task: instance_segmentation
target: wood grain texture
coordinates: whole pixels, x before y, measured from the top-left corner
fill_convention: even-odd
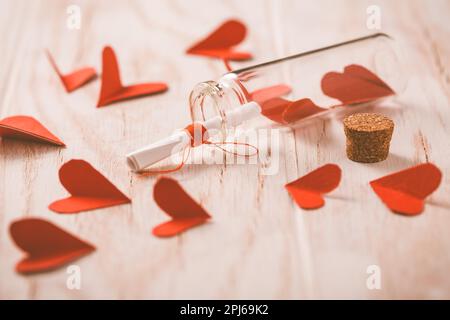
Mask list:
[[[210,224],[171,239],[158,239],[149,234],[152,227],[167,219],[152,199],[153,177],[142,178],[130,173],[123,158],[127,152],[163,137],[189,122],[187,99],[190,89],[198,82],[219,77],[225,71],[221,62],[184,55],[185,48],[228,17],[238,17],[248,25],[250,33],[244,47],[254,53],[255,63],[368,34],[366,8],[373,2],[351,0],[289,1],[104,1],[10,0],[0,2],[0,118],[21,113],[35,116],[68,145],[66,149],[3,140],[0,144],[0,298],[4,299],[177,298],[426,298],[450,298],[450,234],[448,230],[450,223],[450,42],[450,3],[446,1],[376,1],[382,10],[382,31],[391,34],[406,52],[403,62],[408,74],[408,85],[398,98],[402,111],[391,115],[397,125],[392,146],[393,152],[387,161],[374,165],[356,165],[346,159],[341,124],[336,121],[319,121],[306,129],[284,131],[279,173],[264,177],[258,165],[192,165],[172,175],[214,216]],[[82,269],[82,290],[67,290],[65,268],[49,273],[25,277],[14,273],[14,265],[22,256],[9,237],[8,228],[12,220],[27,216],[38,216],[52,221],[98,247],[95,253],[76,262]],[[63,72],[86,64],[101,68],[101,49],[106,44],[113,45],[118,56],[124,83],[144,81],[166,81],[171,87],[166,94],[124,102],[100,109],[95,108],[99,90],[99,80],[67,95],[45,57],[44,49],[49,48]],[[67,194],[58,181],[58,167],[72,158],[84,158],[132,198],[132,204],[73,215],[58,215],[47,210],[48,203]],[[407,218],[390,213],[369,188],[368,181],[386,174],[425,161],[432,161],[444,171],[443,184],[429,199],[425,213],[415,218]],[[339,163],[345,175],[341,185],[329,198],[325,207],[315,212],[303,212],[294,205],[283,187],[285,183],[327,162]],[[66,29],[66,9],[69,4],[79,4],[82,10],[82,28],[78,31]],[[366,267],[379,264],[382,272],[382,290],[368,290]]]

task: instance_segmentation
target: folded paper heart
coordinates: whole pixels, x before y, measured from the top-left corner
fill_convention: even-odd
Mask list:
[[[167,90],[168,86],[164,83],[159,82],[138,84],[127,86],[123,86],[120,77],[120,73],[116,55],[111,47],[108,46],[103,49],[102,68],[101,87],[99,99],[97,105],[97,107],[105,106],[115,102],[149,95],[163,92]]]
[[[314,102],[309,99],[300,99],[289,104],[282,114],[282,118],[283,122],[287,124],[296,122],[297,121],[302,120],[317,114],[327,111],[328,109],[320,107],[314,104]]]
[[[311,100],[306,98],[295,101],[291,101],[283,98],[277,97],[279,98],[273,98],[264,102],[260,104],[261,108],[261,113],[266,117],[275,122],[282,124],[289,124],[298,121],[302,120],[311,116],[328,110],[326,108],[322,108],[318,106]]]
[[[321,82],[321,86],[323,93],[330,97],[337,99],[345,105],[364,103],[395,94],[395,92],[384,82],[376,75],[364,67],[359,65],[353,65],[345,66],[343,73],[334,72],[330,72],[324,75]]]
[[[283,84],[277,84],[279,85],[275,85],[267,87],[262,88],[254,91],[249,94],[249,100],[254,101],[261,105],[262,105],[266,102],[272,99],[281,97],[288,94],[292,91],[292,89],[289,85]]]
[[[304,209],[316,209],[322,207],[325,202],[322,195],[332,191],[339,185],[341,178],[341,170],[336,164],[328,164],[319,168],[296,180],[285,185],[286,188],[297,204],[300,207]]]
[[[191,228],[205,223],[210,217],[206,210],[202,207],[186,193],[176,180],[166,177],[160,177],[155,185],[153,194],[154,199],[158,206],[172,218],[170,221],[160,224],[153,229],[153,235],[160,237],[169,237],[177,235]]]
[[[49,205],[49,209],[58,213],[74,213],[129,203],[132,201],[127,197],[106,178],[87,162],[83,160],[70,160],[61,167],[59,171],[59,177],[61,182],[64,187],[71,195],[70,197],[60,200],[55,201]]]
[[[276,97],[263,102],[264,103],[260,103],[261,110],[261,114],[267,118],[271,120],[280,124],[286,124],[284,123],[283,114],[284,112],[292,102],[286,99],[280,97]]]
[[[0,121],[0,137],[7,138],[47,143],[59,146],[65,146],[65,144],[48,130],[38,121],[32,117],[28,116],[18,115],[20,116],[13,116],[5,118]]]
[[[59,69],[57,65],[49,51],[46,51],[47,56],[50,63],[62,82],[67,92],[69,93],[73,91],[87,83],[95,78],[97,74],[94,68],[90,67],[85,67],[74,71],[67,74],[62,74]]]
[[[424,208],[424,199],[437,189],[441,182],[442,174],[440,170],[434,165],[430,163],[425,163],[411,168],[394,173],[370,182],[371,187],[388,208],[397,213],[411,216],[420,214]]]
[[[90,253],[95,250],[95,247],[88,243],[83,241],[61,229],[48,221],[36,218],[26,218],[13,222],[10,226],[10,234],[13,240],[19,248],[26,252],[27,256],[16,265],[16,271],[25,274],[48,271],[55,269]]]
[[[281,98],[281,96],[288,94],[292,91],[291,87],[285,84],[281,84],[262,88],[246,94],[248,99],[256,102],[260,105],[262,114],[271,120],[279,123],[283,122],[282,118],[282,114],[286,108],[289,103],[289,101],[285,99]],[[245,89],[244,92],[247,92],[244,86],[242,85],[241,89]],[[251,78],[253,75],[250,75]]]
[[[241,43],[245,39],[247,31],[246,27],[242,22],[235,20],[228,20],[220,26],[208,36],[185,51],[189,54],[199,55],[217,58],[227,61],[228,60],[246,60],[252,57],[251,53],[234,51],[233,47]]]

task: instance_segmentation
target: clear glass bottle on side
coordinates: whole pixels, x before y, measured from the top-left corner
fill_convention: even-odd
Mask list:
[[[301,122],[314,117],[332,116],[333,112],[344,106],[371,103],[403,91],[405,75],[401,69],[401,62],[394,40],[385,34],[380,33],[311,51],[228,72],[216,81],[208,81],[198,84],[190,94],[190,111],[193,122],[205,121],[218,116],[224,119],[223,128],[224,133],[232,126],[226,123],[227,113],[251,101],[257,101],[262,109],[262,113],[246,123],[256,127],[272,127],[277,125],[298,126]],[[287,104],[297,102],[295,106],[291,105],[287,112]]]

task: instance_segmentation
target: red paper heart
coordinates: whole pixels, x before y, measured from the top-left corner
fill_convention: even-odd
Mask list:
[[[285,84],[280,84],[278,85],[271,86],[256,90],[250,93],[248,99],[257,102],[260,106],[262,115],[263,115],[271,120],[279,123],[283,123],[282,113],[283,113],[290,101],[289,101],[280,97],[290,93],[292,89],[291,87]]]
[[[393,90],[376,75],[364,67],[359,65],[350,65],[345,67],[343,73],[333,72],[327,73],[322,79],[321,84],[322,90],[326,95],[339,100],[345,105],[363,103],[367,102],[395,94]]]
[[[168,237],[177,235],[193,227],[197,226],[206,222],[210,217],[203,207],[202,207],[186,193],[176,180],[166,177],[161,177],[155,184],[153,193],[154,199],[158,206],[172,218],[170,221],[160,224],[153,229],[153,235],[160,237]]]
[[[286,188],[297,204],[304,209],[316,209],[322,207],[325,203],[322,195],[330,192],[336,188],[339,184],[341,179],[341,170],[336,164],[328,164],[319,168],[296,180],[285,185]]]
[[[315,114],[323,112],[328,110],[315,105],[310,99],[301,99],[296,101],[292,101],[282,98],[273,98],[262,103],[260,103],[262,116],[263,115],[271,120],[281,124],[287,124],[302,120]]]
[[[90,253],[95,250],[95,247],[66,232],[48,221],[36,218],[26,218],[13,222],[10,226],[10,234],[17,246],[29,255],[16,265],[17,272],[26,274],[47,271],[55,269]]]
[[[261,110],[261,114],[267,118],[273,121],[281,124],[285,124],[283,118],[283,113],[292,102],[288,100],[283,98],[277,97],[278,98],[273,98],[262,103],[260,103]]]
[[[51,55],[49,51],[47,51],[47,56],[53,68],[61,80],[67,92],[69,93],[73,91],[87,83],[92,80],[96,77],[96,73],[95,69],[91,67],[87,67],[81,68],[72,72],[68,74],[62,74],[59,69],[56,63]]]
[[[115,53],[111,47],[108,46],[103,49],[103,59],[100,96],[96,107],[99,107],[123,100],[159,93],[166,91],[169,87],[164,83],[146,83],[127,86],[122,86],[118,64]]]
[[[287,106],[282,115],[282,119],[284,123],[288,124],[289,123],[293,123],[311,116],[328,110],[327,109],[320,107],[316,105],[309,99],[302,99],[293,102]]]
[[[0,137],[7,138],[25,140],[49,143],[60,146],[65,146],[65,144],[58,138],[45,128],[42,124],[32,117],[28,116],[11,116],[4,119],[0,121]]]
[[[292,91],[291,87],[285,84],[279,84],[277,85],[271,86],[259,89],[254,91],[250,93],[249,98],[251,100],[256,102],[261,105],[268,101],[272,99],[281,97],[282,96],[288,94]]]
[[[71,195],[70,197],[56,201],[49,205],[50,210],[60,213],[73,213],[124,204],[132,201],[127,197],[99,172],[87,162],[83,160],[70,160],[61,167],[59,171],[59,177],[61,182],[64,187]]]
[[[220,26],[208,36],[187,50],[188,54],[200,55],[217,58],[225,60],[236,60],[234,61],[250,59],[252,55],[246,52],[238,52],[233,50],[233,47],[241,43],[245,38],[247,31],[246,26],[238,20],[228,20]]]
[[[370,182],[371,187],[388,208],[397,213],[407,215],[418,215],[424,210],[424,199],[437,189],[441,182],[442,174],[440,170],[434,165],[429,163],[425,163],[381,178]]]

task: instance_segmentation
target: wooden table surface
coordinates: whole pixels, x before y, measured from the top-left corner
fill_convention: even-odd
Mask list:
[[[397,126],[388,160],[371,166],[355,164],[346,158],[341,123],[319,120],[311,127],[283,132],[279,173],[263,176],[258,165],[195,165],[171,175],[214,216],[209,224],[170,239],[160,239],[151,235],[151,228],[168,218],[151,198],[155,177],[139,177],[128,170],[123,157],[127,152],[163,137],[190,121],[186,98],[190,90],[197,82],[216,78],[225,71],[221,61],[185,55],[187,47],[231,16],[247,23],[249,35],[242,47],[253,53],[256,59],[241,66],[264,61],[372,33],[366,26],[367,8],[373,1],[340,0],[302,1],[117,1],[1,0],[0,5],[0,118],[21,113],[35,116],[68,145],[65,149],[8,140],[0,141],[0,298],[36,299],[145,298],[289,298],[389,298],[450,298],[450,58],[450,1],[377,1],[382,13],[382,31],[392,35],[405,52],[404,65],[409,72],[407,89],[397,97],[402,111],[391,114]],[[68,290],[66,268],[31,276],[18,275],[13,268],[23,255],[10,238],[8,228],[13,220],[30,216],[44,218],[96,245],[98,251],[75,262],[81,268],[82,290]],[[101,109],[95,107],[101,82],[95,81],[71,94],[66,94],[45,57],[44,49],[49,48],[63,71],[89,64],[101,69],[101,50],[105,44],[113,45],[118,56],[124,82],[166,81],[171,89],[165,94],[123,102]],[[48,210],[48,204],[67,194],[58,179],[58,167],[72,158],[87,160],[133,199],[131,204],[72,215],[58,215]],[[442,186],[428,199],[424,214],[411,218],[392,214],[381,202],[367,184],[372,179],[426,161],[433,162],[443,170]],[[283,187],[288,182],[327,162],[339,163],[345,174],[341,186],[328,197],[325,207],[313,212],[305,212],[296,207]],[[71,4],[79,4],[82,14],[81,30],[70,30],[66,27],[67,7]],[[379,265],[381,273],[381,290],[370,290],[366,287],[367,269],[371,265]]]

